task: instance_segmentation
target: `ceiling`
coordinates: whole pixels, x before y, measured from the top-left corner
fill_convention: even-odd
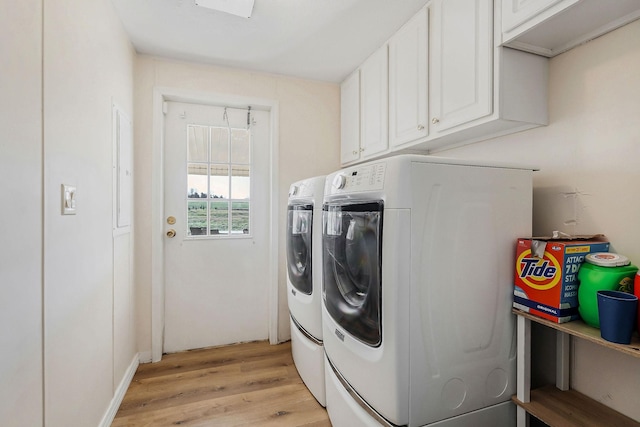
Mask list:
[[[197,6],[194,0],[111,0],[137,52],[181,60],[238,68],[331,82],[340,82],[382,44],[429,0],[255,0],[252,17],[245,18]]]

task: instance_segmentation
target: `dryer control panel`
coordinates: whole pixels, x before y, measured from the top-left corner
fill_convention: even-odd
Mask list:
[[[355,166],[344,170],[334,175],[331,186],[330,193],[335,194],[343,193],[382,190],[384,186],[384,181],[386,168],[386,164],[383,162],[359,166]]]

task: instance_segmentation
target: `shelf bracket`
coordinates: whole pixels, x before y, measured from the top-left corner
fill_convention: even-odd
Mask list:
[[[521,316],[517,316],[517,397],[520,402],[526,403],[530,403],[531,373],[531,321]],[[522,407],[517,406],[517,423],[518,427],[525,427],[529,425],[527,413]]]
[[[569,334],[560,331],[556,331],[556,386],[559,390],[566,391],[570,389],[570,365],[571,349],[570,351],[571,338]]]

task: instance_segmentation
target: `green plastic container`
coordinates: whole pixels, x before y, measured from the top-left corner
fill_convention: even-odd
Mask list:
[[[633,293],[633,283],[634,277],[638,270],[638,267],[631,265],[629,260],[624,256],[612,253],[593,253],[587,255],[578,273],[579,286],[578,291],[579,312],[583,320],[589,325],[596,328],[600,328],[597,298],[597,291],[604,290],[623,291],[621,292]]]

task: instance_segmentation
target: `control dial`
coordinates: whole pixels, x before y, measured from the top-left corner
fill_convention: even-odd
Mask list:
[[[346,183],[346,179],[345,175],[344,175],[340,173],[340,174],[335,175],[333,180],[332,185],[335,189],[341,189],[345,187]]]

